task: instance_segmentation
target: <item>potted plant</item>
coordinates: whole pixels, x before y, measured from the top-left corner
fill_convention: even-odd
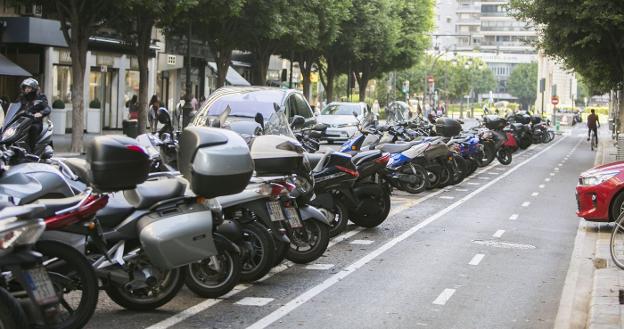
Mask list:
[[[65,103],[60,99],[56,99],[52,104],[52,110],[50,115],[50,119],[53,123],[53,134],[58,135],[64,135],[66,131],[67,111],[65,108]]]
[[[86,129],[88,133],[101,133],[101,104],[100,99],[96,98],[89,103],[89,108],[86,114]]]

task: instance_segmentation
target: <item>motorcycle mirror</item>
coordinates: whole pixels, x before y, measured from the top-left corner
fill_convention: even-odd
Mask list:
[[[297,128],[302,126],[305,124],[305,120],[302,116],[296,115],[292,118],[291,127],[292,128]]]
[[[358,118],[359,115],[358,114],[356,111],[351,112],[353,113],[354,117]]]
[[[254,118],[255,122],[256,122],[260,125],[263,130],[264,128],[264,118],[262,114],[257,112]]]

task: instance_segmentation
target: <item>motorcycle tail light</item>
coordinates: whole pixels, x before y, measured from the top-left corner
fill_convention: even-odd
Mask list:
[[[338,166],[338,164],[336,167],[337,169],[346,173],[352,176],[357,177],[359,176],[359,172],[357,170],[353,170],[342,166]]]
[[[295,184],[288,182],[283,182],[282,185],[289,191],[287,192],[291,192],[295,190],[297,186]]]
[[[391,158],[390,153],[386,153],[382,155],[383,156],[375,160],[375,163],[377,163],[384,166],[388,166],[387,165],[390,159]]]
[[[61,229],[81,221],[91,219],[96,212],[105,207],[108,201],[108,196],[89,195],[76,210],[45,218],[46,230],[50,230]]]

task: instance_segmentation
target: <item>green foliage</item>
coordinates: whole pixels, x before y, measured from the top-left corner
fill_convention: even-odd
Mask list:
[[[517,18],[534,22],[541,35],[538,45],[547,54],[563,60],[568,68],[573,69],[582,75],[593,90],[603,93],[611,89],[617,88],[624,80],[624,8],[621,1],[607,0],[510,0],[510,6],[514,11]]]
[[[65,109],[65,104],[62,100],[58,99],[56,99],[52,104],[52,108],[55,109]]]
[[[534,103],[537,95],[537,85],[538,65],[534,61],[533,63],[524,63],[516,66],[509,77],[508,86],[509,91],[512,96],[517,97],[521,104],[526,108],[527,108]]]
[[[96,109],[100,109],[101,107],[101,103],[99,99],[97,98],[96,98],[89,103],[89,108]]]

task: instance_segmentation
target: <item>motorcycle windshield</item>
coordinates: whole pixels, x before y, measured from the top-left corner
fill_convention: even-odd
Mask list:
[[[390,124],[400,123],[405,122],[409,120],[409,108],[399,102],[395,102],[390,104],[389,104],[386,110],[387,112],[387,123]]]
[[[21,103],[11,103],[7,111],[6,112],[6,116],[4,116],[2,124],[2,131],[4,131],[7,127],[13,120],[14,119],[21,108]]]
[[[280,109],[272,114],[268,120],[265,124],[264,129],[264,135],[280,135],[289,137],[296,138],[291,128],[286,115],[282,109]]]

